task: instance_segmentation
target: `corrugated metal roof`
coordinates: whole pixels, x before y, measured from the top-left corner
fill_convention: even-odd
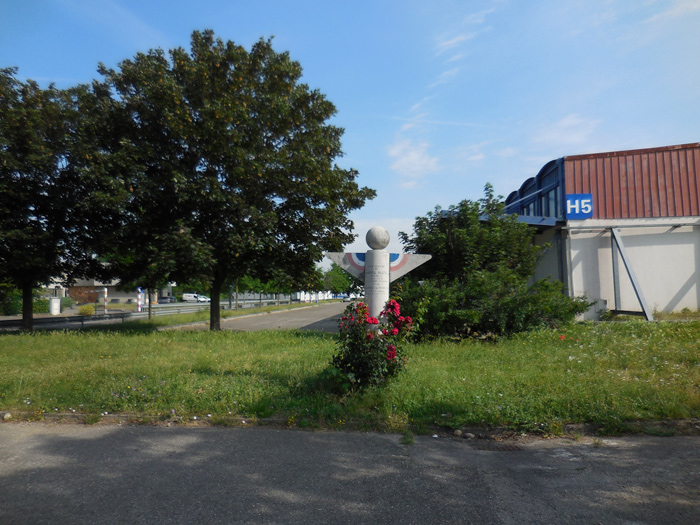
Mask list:
[[[564,185],[567,194],[588,193],[593,194],[594,206],[593,218],[605,219],[700,216],[700,142],[675,146],[564,157]]]

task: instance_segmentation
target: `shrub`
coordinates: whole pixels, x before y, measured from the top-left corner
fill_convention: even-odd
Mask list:
[[[78,308],[78,314],[84,316],[91,316],[95,314],[95,308],[91,305],[84,305]]]
[[[21,311],[21,292],[9,284],[0,284],[0,315],[18,315]]]
[[[64,310],[72,307],[75,303],[75,301],[70,297],[65,297],[61,298],[61,309]]]
[[[332,366],[344,376],[351,389],[362,388],[383,383],[386,379],[395,375],[404,367],[405,363],[401,344],[412,330],[412,318],[401,314],[399,303],[393,300],[388,302],[379,319],[370,317],[368,307],[363,303],[349,304],[339,324],[339,352],[332,359]]]
[[[484,198],[478,201],[464,201],[445,210],[438,207],[425,217],[416,218],[413,235],[399,234],[409,252],[433,254],[432,260],[411,272],[402,284],[398,296],[404,306],[416,314],[417,334],[421,336],[438,336],[507,335],[543,326],[554,326],[573,319],[576,314],[585,312],[590,305],[584,297],[570,298],[562,292],[562,283],[543,280],[532,283],[532,278],[543,248],[532,244],[533,229],[513,216],[504,214],[504,204],[493,193],[492,186],[486,185]]]
[[[574,319],[576,315],[586,311],[591,304],[584,298],[570,298],[563,293],[561,283],[542,279],[529,286],[527,280],[504,268],[494,271],[481,271],[473,273],[467,281],[423,281],[420,286],[410,282],[404,283],[400,296],[404,306],[416,312],[416,333],[419,337],[448,336],[461,338],[473,336],[479,337],[509,335],[542,327],[555,327]]]
[[[36,313],[48,313],[49,311],[49,303],[48,299],[37,299],[39,300],[34,300],[33,305],[33,312]]]

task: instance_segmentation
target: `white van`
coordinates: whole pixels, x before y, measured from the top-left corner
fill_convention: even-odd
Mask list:
[[[185,302],[198,302],[198,294],[188,293],[184,293],[182,299]]]

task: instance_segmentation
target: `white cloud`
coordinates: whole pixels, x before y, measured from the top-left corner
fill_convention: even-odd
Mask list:
[[[444,53],[449,50],[453,49],[458,46],[462,43],[474,38],[475,35],[471,34],[463,34],[448,40],[437,43],[437,54],[438,56]]]
[[[600,120],[590,119],[584,118],[577,114],[570,114],[558,121],[547,125],[533,138],[533,142],[544,143],[554,146],[559,145],[578,145],[586,143],[601,122]]]
[[[471,161],[473,162],[480,161],[486,158],[483,148],[489,144],[489,141],[479,143],[461,147],[460,150],[462,159],[465,161]]]
[[[429,155],[428,150],[429,146],[427,142],[419,142],[417,143],[410,139],[400,139],[388,147],[388,154],[394,161],[390,167],[399,175],[404,178],[399,185],[404,188],[411,188],[416,187],[420,179],[426,175],[436,172],[439,168],[439,159]]]
[[[479,25],[485,23],[486,16],[494,12],[496,8],[490,8],[492,9],[485,10],[475,13],[468,15],[465,20],[465,23],[470,24],[475,24]]]
[[[696,0],[677,0],[672,2],[672,6],[668,9],[653,16],[647,19],[646,22],[652,22],[663,19],[671,19],[680,17],[696,11],[700,10],[700,3]]]
[[[423,99],[416,103],[410,108],[411,112],[416,112],[427,102],[431,99],[435,97],[431,96],[427,96],[429,97],[424,97]],[[415,117],[418,118],[420,117]]]
[[[433,88],[440,85],[447,83],[452,78],[458,74],[461,68],[454,68],[454,69],[443,72],[433,83],[429,85],[429,88]]]

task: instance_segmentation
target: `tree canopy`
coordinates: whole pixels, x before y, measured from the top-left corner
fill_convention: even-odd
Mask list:
[[[89,114],[82,114],[79,108],[87,92],[86,87],[77,87],[70,90],[42,89],[33,81],[20,82],[16,77],[16,68],[0,69],[0,281],[8,282],[22,291],[23,303],[23,329],[31,330],[33,322],[32,297],[33,289],[54,279],[69,281],[76,275],[97,269],[91,248],[93,240],[100,236],[110,219],[113,187],[110,182],[91,169],[91,160],[86,148],[86,137],[91,124]]]
[[[180,48],[171,50],[168,57],[158,49],[122,62],[117,70],[100,67],[105,82],[120,104],[112,128],[119,131],[119,154],[114,158],[129,190],[124,206],[128,234],[114,244],[113,260],[122,259],[116,267],[139,268],[132,278],[152,267],[154,276],[166,278],[204,276],[211,284],[211,329],[219,329],[219,294],[226,285],[247,274],[267,281],[282,276],[296,284],[311,280],[324,251],[335,250],[352,240],[349,212],[374,196],[374,190],[357,186],[355,170],[339,168],[333,161],[342,155],[340,139],[344,130],[327,123],[337,110],[322,94],[301,82],[302,68],[285,53],[276,53],[270,40],[259,40],[249,51],[232,42],[216,39],[212,31],[193,32],[190,52]]]
[[[25,290],[54,278],[74,275],[77,267],[86,276],[117,278],[122,284],[154,289],[170,281],[206,280],[211,286],[211,329],[220,329],[219,298],[223,288],[246,275],[290,287],[319,281],[315,265],[326,251],[335,251],[353,240],[349,211],[362,207],[376,192],[356,184],[357,171],[338,167],[343,130],[327,122],[337,111],[322,93],[301,82],[302,67],[287,54],[274,51],[271,40],[258,40],[249,51],[230,41],[224,42],[209,31],[193,32],[190,49],[152,50],[120,63],[115,70],[100,64],[101,80],[65,91],[38,88],[34,82],[17,82],[12,69],[0,73],[0,232],[0,279],[8,280]]]

